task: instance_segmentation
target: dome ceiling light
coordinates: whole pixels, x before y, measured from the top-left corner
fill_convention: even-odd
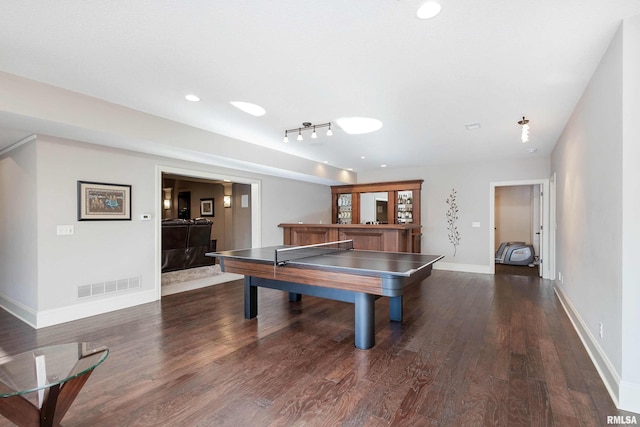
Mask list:
[[[232,101],[231,104],[242,111],[251,115],[258,117],[262,116],[267,112],[264,108],[256,104],[246,102],[238,101]]]
[[[374,132],[378,130],[383,126],[382,122],[376,119],[363,117],[344,117],[336,120],[336,123],[348,134],[364,134]]]
[[[424,20],[433,18],[439,14],[441,10],[441,5],[434,1],[427,1],[418,9],[417,13],[417,17]]]

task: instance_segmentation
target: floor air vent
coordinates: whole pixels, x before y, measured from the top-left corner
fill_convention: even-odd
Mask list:
[[[140,288],[140,276],[136,277],[133,277],[103,282],[84,285],[79,285],[77,289],[77,298],[80,299],[102,295],[110,294],[124,291],[132,289]]]

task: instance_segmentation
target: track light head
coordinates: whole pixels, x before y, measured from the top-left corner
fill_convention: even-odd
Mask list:
[[[327,136],[332,136],[333,134],[331,127],[331,122],[324,123],[320,124],[314,124],[310,122],[303,122],[301,127],[293,128],[285,130],[285,135],[284,142],[288,142],[288,132],[298,132],[297,141],[303,141],[302,131],[308,130],[312,130],[311,137],[313,139],[317,139],[318,135],[316,129],[319,128],[328,127]]]

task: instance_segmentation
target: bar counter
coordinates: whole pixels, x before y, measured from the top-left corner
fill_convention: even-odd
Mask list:
[[[396,252],[409,252],[420,253],[421,226],[414,224],[322,224],[300,223],[285,223],[277,225],[283,229],[283,245],[307,245],[342,240],[354,240],[354,249]]]

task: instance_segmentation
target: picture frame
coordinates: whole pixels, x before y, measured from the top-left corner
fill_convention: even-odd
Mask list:
[[[103,220],[131,220],[131,185],[121,184],[116,184],[88,181],[77,181],[77,207],[78,221]]]
[[[214,215],[214,199],[212,198],[201,198],[200,201],[200,216],[203,217],[213,217]]]

